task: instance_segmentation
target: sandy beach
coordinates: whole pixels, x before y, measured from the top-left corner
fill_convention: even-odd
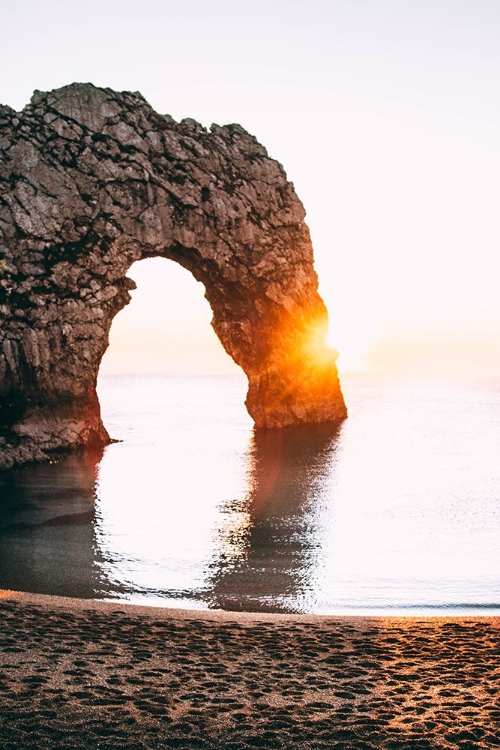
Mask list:
[[[338,748],[491,748],[500,746],[500,623],[498,618],[362,618],[291,616],[172,610],[2,591],[0,597],[0,746],[5,750],[36,748],[213,748],[308,748],[315,750]]]

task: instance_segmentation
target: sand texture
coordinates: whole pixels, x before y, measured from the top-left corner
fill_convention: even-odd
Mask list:
[[[59,748],[199,748],[227,750],[241,748],[306,748],[313,750],[340,748],[500,748],[500,624],[497,618],[454,619],[420,618],[326,618],[184,612],[2,592],[0,599],[0,746],[3,750]]]

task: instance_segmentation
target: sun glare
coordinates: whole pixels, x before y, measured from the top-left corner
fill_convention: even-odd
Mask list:
[[[319,323],[312,327],[305,346],[305,352],[308,358],[319,363],[324,362],[328,362],[338,357],[338,352],[333,346],[332,348],[327,340],[327,328],[324,323]]]
[[[338,352],[338,358],[337,365],[340,371],[346,372],[353,371],[362,371],[367,369],[367,358],[369,347],[368,339],[364,333],[354,325],[351,329],[330,329],[327,335],[326,342],[328,347]]]

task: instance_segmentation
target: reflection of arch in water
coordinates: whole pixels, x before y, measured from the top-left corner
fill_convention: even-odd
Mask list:
[[[95,486],[98,464],[102,457],[102,450],[92,451],[88,450],[68,457],[56,463],[47,463],[0,473],[0,493],[2,497],[0,508],[0,588],[58,595],[91,598],[111,593],[109,583],[103,579],[101,562],[95,539]]]
[[[331,468],[332,454],[336,451],[339,428],[329,425],[309,425],[280,431],[254,432],[250,474],[251,489],[248,497],[227,507],[227,523],[219,528],[216,543],[217,552],[210,566],[207,577],[207,589],[204,597],[210,606],[233,610],[260,611],[265,610],[300,611],[305,609],[314,581],[315,572],[321,564],[321,529],[317,525],[315,509],[321,498],[321,489]]]
[[[206,603],[210,606],[246,610],[278,609],[291,611],[310,610],[312,585],[322,559],[320,513],[323,492],[337,444],[337,431],[326,424],[278,431],[256,431],[252,437],[248,455],[249,467],[246,497],[218,507],[217,516],[207,516],[207,551],[213,563],[199,569],[200,589],[168,588],[168,570],[155,572],[157,583],[140,586],[136,578],[129,580],[123,577],[123,568],[114,564],[114,554],[122,555],[119,549],[102,546],[103,510],[101,491],[102,465],[97,476],[100,453],[75,454],[55,464],[43,464],[0,474],[0,492],[5,501],[0,512],[0,587],[55,594],[94,597],[153,596],[158,599]],[[211,518],[219,518],[215,535],[209,531]],[[151,582],[149,562],[145,560],[146,579]],[[245,453],[246,434],[241,447],[242,459]],[[192,519],[186,526],[186,533],[193,529]]]

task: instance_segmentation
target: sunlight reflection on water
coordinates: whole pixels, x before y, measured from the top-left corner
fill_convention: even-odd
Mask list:
[[[135,602],[190,607],[332,613],[448,611],[500,613],[500,471],[496,454],[500,436],[500,386],[494,383],[452,385],[400,382],[372,376],[344,376],[343,385],[351,416],[338,430],[326,425],[255,433],[244,407],[245,378],[214,377],[108,376],[99,381],[103,418],[113,438],[121,438],[101,455],[72,457],[60,463],[17,470],[0,477],[0,489],[5,498],[0,515],[0,586],[68,595],[122,598]]]

